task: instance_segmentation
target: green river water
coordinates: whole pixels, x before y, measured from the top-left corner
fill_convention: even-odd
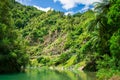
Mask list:
[[[74,70],[58,70],[44,69],[35,68],[33,69],[27,69],[26,72],[22,73],[24,72],[19,73],[9,74],[4,74],[0,75],[0,80],[96,80],[95,73],[91,72],[85,72]]]

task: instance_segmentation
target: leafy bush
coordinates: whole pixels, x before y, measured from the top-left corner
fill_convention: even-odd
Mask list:
[[[38,63],[41,63],[45,65],[49,63],[50,62],[50,58],[46,57],[40,57],[37,59]]]
[[[116,75],[120,75],[120,72],[118,70],[108,69],[100,69],[97,73],[97,75],[96,75],[98,78],[98,80],[107,80],[111,78],[111,77]]]

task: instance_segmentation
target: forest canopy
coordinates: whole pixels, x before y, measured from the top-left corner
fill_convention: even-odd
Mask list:
[[[115,74],[119,74],[120,68],[120,55],[119,57],[120,49],[120,0],[101,0],[101,2],[94,3],[94,10],[89,10],[83,13],[77,13],[73,15],[66,15],[62,12],[53,10],[49,10],[48,12],[44,12],[39,10],[34,7],[30,6],[26,6],[14,1],[15,0],[0,0],[0,73],[13,72],[17,72],[21,71],[21,67],[25,67],[26,65],[35,66],[63,66],[66,68],[71,67],[69,66],[74,66],[74,68],[78,68],[82,66],[84,66],[83,70],[92,71],[97,71],[97,76],[101,79],[105,78],[109,78]],[[103,74],[105,73],[110,73],[108,74]]]

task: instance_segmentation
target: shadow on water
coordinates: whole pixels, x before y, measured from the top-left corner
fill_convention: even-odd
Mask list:
[[[42,68],[44,69],[40,68],[41,69],[35,68],[37,69],[27,69],[25,73],[20,73],[12,74],[0,75],[0,80],[96,80],[95,73],[89,72],[85,72],[74,70],[73,71],[67,70],[53,70]]]

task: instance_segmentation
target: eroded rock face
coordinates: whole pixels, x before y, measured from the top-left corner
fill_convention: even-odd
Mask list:
[[[120,76],[113,76],[113,77],[108,80],[120,80]]]

